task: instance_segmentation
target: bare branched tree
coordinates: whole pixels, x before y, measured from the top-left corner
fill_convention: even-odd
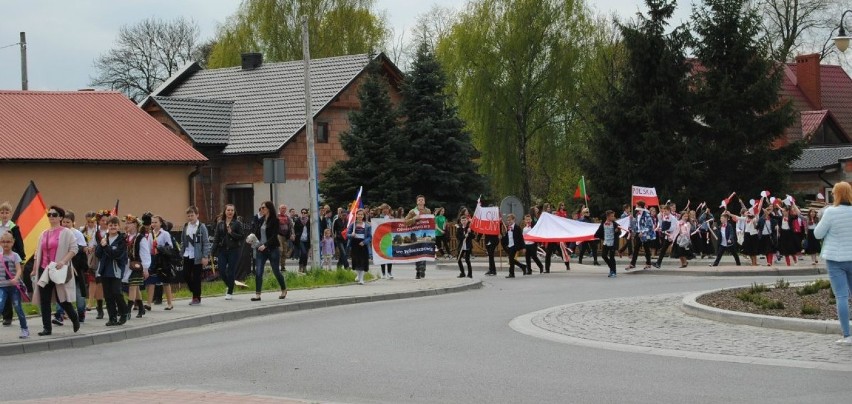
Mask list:
[[[831,12],[838,0],[764,0],[758,3],[763,15],[764,30],[776,60],[789,61],[793,59],[797,53],[819,52],[823,58],[831,50],[824,46],[825,41],[821,38],[835,25],[835,17]]]
[[[191,62],[198,53],[200,29],[194,21],[181,18],[169,21],[150,18],[131,26],[122,26],[114,47],[97,59],[94,64],[98,74],[90,79],[90,85],[124,92],[133,102],[139,102],[179,69],[187,63]]]

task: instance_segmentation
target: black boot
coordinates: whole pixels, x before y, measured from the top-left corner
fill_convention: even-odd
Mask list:
[[[146,310],[141,299],[138,299],[134,301],[137,307],[138,311],[136,317],[141,319],[146,312]]]
[[[105,325],[109,327],[110,326],[115,326],[119,325],[118,320],[115,318],[111,317]]]
[[[104,311],[103,307],[104,301],[103,299],[98,299],[97,302],[97,315],[96,319],[103,319],[104,317]]]
[[[129,314],[124,314],[120,316],[116,324],[117,325],[122,325],[126,323],[129,317]]]
[[[75,307],[69,302],[62,302],[61,305],[64,310],[71,321],[73,326],[73,331],[76,332],[80,329],[80,322]]]
[[[163,285],[156,285],[155,288],[154,292],[153,301],[154,304],[158,305],[162,304],[163,296]]]

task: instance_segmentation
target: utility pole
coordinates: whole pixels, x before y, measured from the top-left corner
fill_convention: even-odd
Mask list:
[[[310,58],[308,28],[308,23],[307,16],[302,16],[302,26],[304,65],[305,102],[306,108],[306,122],[305,129],[307,148],[307,162],[309,170],[309,180],[308,180],[310,223],[312,267],[319,267],[321,262],[320,257],[319,210],[317,183],[318,175],[317,170],[315,150],[315,143],[313,125],[313,117],[311,105]]]
[[[22,90],[27,91],[28,89],[27,65],[26,42],[26,36],[25,32],[20,32],[20,42],[19,42],[21,53],[21,68]]]

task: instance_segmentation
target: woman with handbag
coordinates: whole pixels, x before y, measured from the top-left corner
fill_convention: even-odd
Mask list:
[[[121,287],[128,260],[126,237],[119,232],[120,222],[119,217],[114,216],[107,218],[107,234],[100,238],[95,249],[95,254],[98,260],[98,266],[95,277],[102,287],[109,319],[105,326],[112,326],[123,325],[129,317],[127,306],[123,298]]]
[[[137,218],[131,214],[125,217],[127,236],[126,234],[130,274],[128,280],[128,317],[134,303],[138,311],[136,318],[141,318],[146,311],[141,298],[141,292],[140,288],[149,276],[149,270],[151,263],[151,258],[150,251],[151,245],[148,240],[147,227],[141,226]]]
[[[264,201],[259,208],[260,216],[257,225],[256,233],[260,243],[257,249],[255,270],[256,296],[250,299],[252,301],[260,301],[263,284],[263,276],[265,269],[265,264],[267,260],[269,261],[272,271],[280,287],[281,293],[278,299],[285,299],[287,294],[285,279],[281,272],[279,267],[280,261],[280,249],[279,240],[277,236],[279,228],[278,218],[274,211],[274,206],[271,201]]]
[[[244,239],[242,223],[235,216],[235,206],[232,204],[227,204],[219,218],[214,235],[213,253],[217,258],[217,263],[222,278],[227,288],[225,300],[231,300],[234,292],[236,269]],[[280,243],[281,238],[275,237]],[[281,261],[279,256],[278,261]]]
[[[43,336],[52,335],[51,312],[51,302],[56,301],[64,308],[73,325],[73,331],[78,332],[80,325],[76,310],[71,302],[76,302],[76,285],[74,273],[70,260],[77,254],[78,248],[76,239],[70,229],[61,226],[61,221],[65,214],[64,209],[52,205],[48,210],[47,215],[50,227],[41,234],[38,240],[33,268],[38,269],[34,281],[34,290],[33,301],[39,301],[43,326],[43,330],[37,334]]]
[[[152,268],[156,269],[157,276],[162,283],[167,302],[167,306],[163,310],[173,310],[173,295],[171,284],[173,281],[171,260],[171,256],[177,254],[172,238],[169,232],[163,229],[163,225],[164,221],[162,217],[156,215],[151,218],[151,230],[152,246],[151,250]],[[148,303],[149,308],[153,300],[155,285],[149,283],[147,287]]]

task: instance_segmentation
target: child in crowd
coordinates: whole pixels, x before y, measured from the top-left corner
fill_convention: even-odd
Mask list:
[[[322,265],[323,269],[331,270],[331,261],[335,250],[334,237],[331,228],[325,228],[323,235],[323,239],[321,243]]]
[[[29,337],[29,333],[25,315],[21,303],[21,292],[18,286],[21,284],[22,271],[21,264],[21,258],[16,252],[12,251],[13,246],[15,242],[14,238],[10,232],[5,232],[0,238],[0,246],[2,246],[3,254],[2,258],[3,266],[0,277],[0,307],[3,307],[7,299],[11,299],[12,304],[17,314],[21,329],[20,339],[24,339]]]

